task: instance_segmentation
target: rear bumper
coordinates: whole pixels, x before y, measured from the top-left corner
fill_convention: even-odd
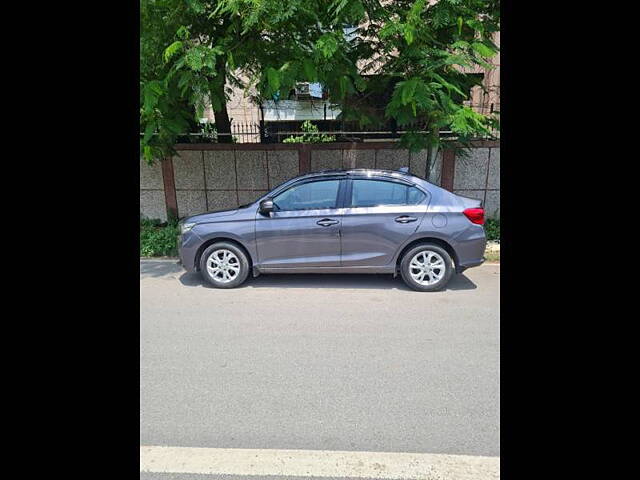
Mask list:
[[[466,232],[464,240],[458,239],[454,248],[455,248],[457,259],[456,269],[457,273],[461,273],[466,269],[481,265],[485,261],[486,237],[483,228],[478,228],[478,226],[474,226]]]
[[[456,273],[461,274],[459,273],[463,273],[466,269],[478,266],[484,263],[486,259],[484,257],[479,260],[470,261],[465,263],[466,264],[458,264],[456,267]]]

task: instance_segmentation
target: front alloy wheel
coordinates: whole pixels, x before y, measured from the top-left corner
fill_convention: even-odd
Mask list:
[[[227,249],[219,249],[212,252],[207,259],[207,271],[213,280],[223,283],[227,283],[232,281],[236,278],[240,271],[240,263],[237,256]]]
[[[216,288],[233,288],[243,283],[246,279],[249,273],[249,261],[245,251],[235,244],[228,242],[219,242],[208,247],[203,253],[200,260],[200,270],[203,277]]]

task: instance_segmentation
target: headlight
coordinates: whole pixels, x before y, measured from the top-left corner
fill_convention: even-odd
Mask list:
[[[182,223],[180,224],[180,228],[181,234],[184,234],[192,229],[196,224],[195,222],[193,223]]]

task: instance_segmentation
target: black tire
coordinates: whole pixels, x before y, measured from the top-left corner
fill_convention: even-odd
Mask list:
[[[205,249],[200,259],[200,272],[204,279],[214,287],[227,289],[236,287],[242,284],[247,278],[249,274],[250,266],[247,255],[244,250],[232,243],[223,241],[214,243]],[[236,274],[231,273],[236,269],[228,268],[228,274],[221,273],[220,276],[213,276],[207,267],[207,263],[214,252],[221,251],[220,255],[224,257],[224,250],[231,252],[237,258],[237,262],[230,257],[227,263],[229,267],[238,265],[239,270]],[[228,280],[226,275],[233,278]]]
[[[448,252],[438,245],[431,243],[424,243],[415,246],[406,252],[403,256],[400,265],[400,271],[402,278],[407,285],[414,290],[426,292],[442,290],[447,284],[451,278],[454,272],[454,264]],[[443,259],[445,271],[441,278],[436,282],[430,285],[425,285],[420,283],[411,276],[410,269],[410,263],[414,256],[424,251],[428,252],[430,251],[438,255]],[[440,269],[434,269],[436,273],[440,274]]]

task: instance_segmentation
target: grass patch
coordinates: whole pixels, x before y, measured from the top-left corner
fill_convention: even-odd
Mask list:
[[[500,262],[500,252],[498,251],[485,251],[485,256],[486,262]]]
[[[177,237],[179,233],[177,222],[163,222],[157,219],[152,219],[140,218],[140,257],[147,257],[170,256],[177,256]]]

